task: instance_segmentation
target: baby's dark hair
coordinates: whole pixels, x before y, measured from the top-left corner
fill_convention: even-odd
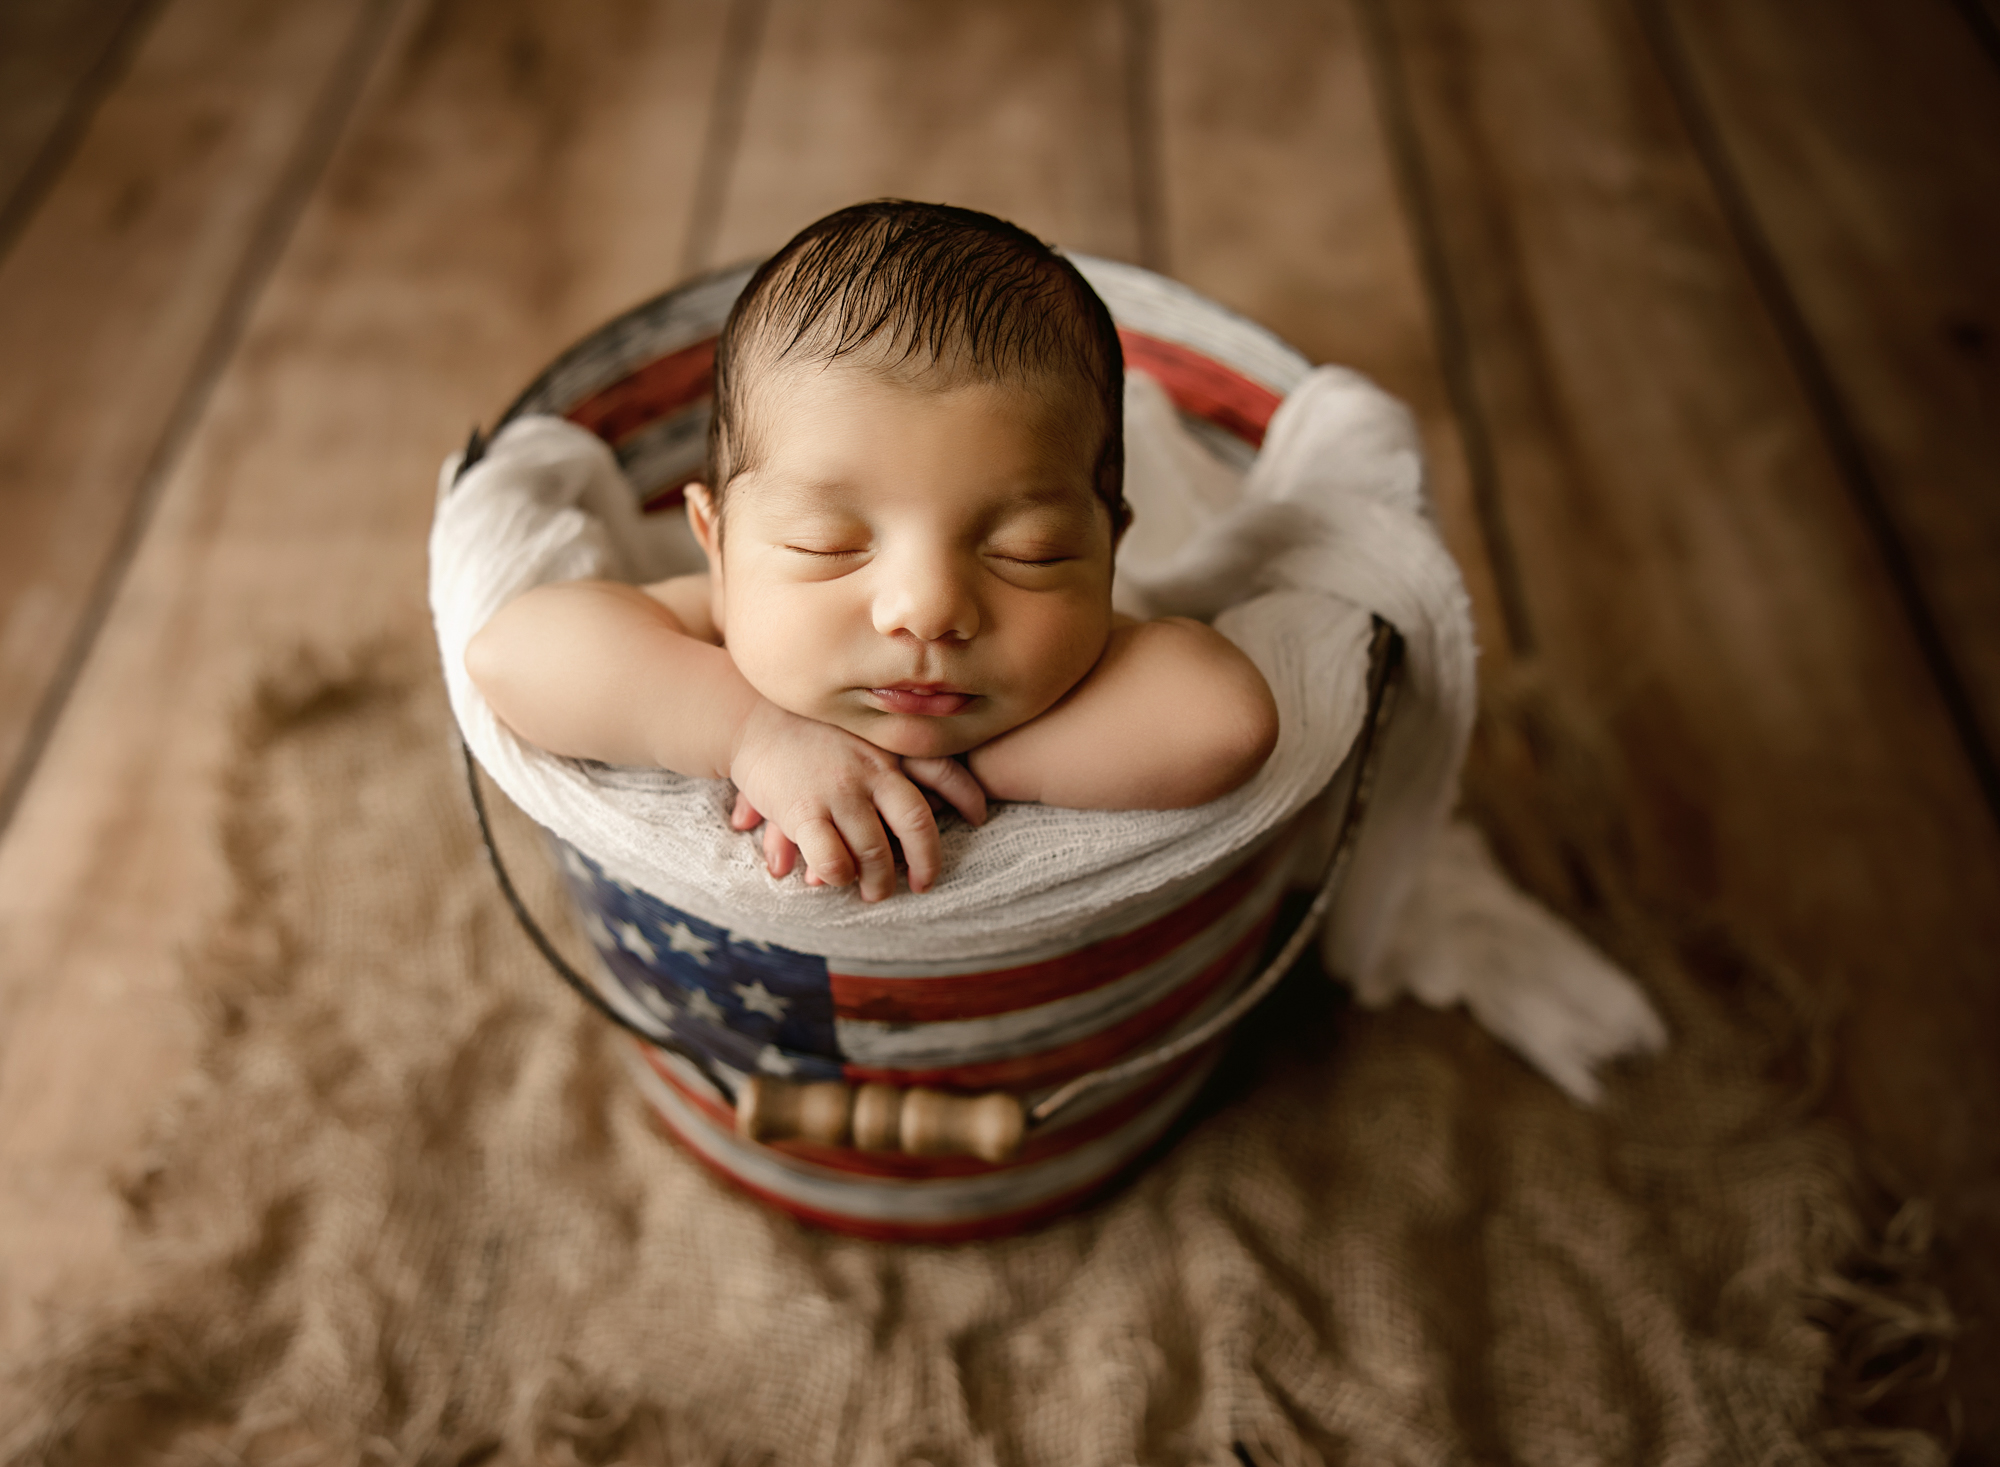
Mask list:
[[[1123,358],[1115,328],[1101,300],[1071,262],[1032,235],[994,216],[950,206],[883,199],[842,209],[806,227],[755,273],[733,306],[718,342],[713,413],[708,434],[708,484],[719,500],[729,481],[754,465],[756,454],[742,387],[750,370],[767,371],[787,361],[829,363],[868,348],[869,365],[925,381],[999,380],[1034,385],[1064,377],[1080,385],[1098,406],[1102,436],[1094,469],[1094,488],[1110,512],[1115,534],[1130,518],[1123,496]]]

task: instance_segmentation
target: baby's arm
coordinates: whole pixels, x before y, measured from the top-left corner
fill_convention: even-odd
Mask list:
[[[1275,745],[1278,729],[1277,707],[1261,673],[1239,649],[1211,628],[1185,618],[1117,625],[1104,654],[1085,679],[1049,711],[971,752],[969,766],[990,797],[1081,809],[1173,809],[1204,803],[1240,787],[1262,767]]]
[[[812,875],[829,886],[859,881],[864,898],[877,901],[895,889],[894,860],[883,822],[903,844],[912,891],[925,890],[941,874],[942,852],[933,814],[914,780],[936,790],[975,823],[985,818],[984,798],[962,768],[949,760],[902,760],[847,732],[782,710],[755,692],[724,648],[693,632],[709,630],[697,577],[644,590],[616,583],[586,581],[540,586],[507,605],[471,640],[465,667],[499,717],[519,735],[555,753],[618,764],[659,766],[698,778],[729,778],[771,824],[771,833],[780,833],[804,854]]]
[[[504,606],[469,643],[465,656],[467,670],[501,720],[525,739],[557,754],[623,765],[657,766],[701,778],[726,778],[740,730],[759,699],[723,648],[691,634],[685,620],[701,615],[692,605],[678,612],[638,587],[603,581],[577,581],[540,586]]]

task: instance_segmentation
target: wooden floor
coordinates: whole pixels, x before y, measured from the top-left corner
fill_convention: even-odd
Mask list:
[[[830,207],[888,193],[992,209],[1068,247],[1157,267],[1275,328],[1315,358],[1357,365],[1417,406],[1443,523],[1471,581],[1489,671],[1528,661],[1607,726],[1638,790],[1636,862],[1663,900],[1718,910],[1843,1006],[1829,1109],[1892,1189],[1936,1204],[1940,1267],[1968,1323],[1955,1366],[1970,1461],[2000,1461],[2000,24],[1980,0],[897,0],[0,0],[0,1345],[25,1340],[75,1278],[125,1269],[117,1183],[143,1169],[145,1127],[191,1058],[177,959],[224,897],[211,810],[233,702],[260,661],[305,639],[334,647],[424,626],[424,542],[436,463],[572,338],[688,271],[765,252]]]

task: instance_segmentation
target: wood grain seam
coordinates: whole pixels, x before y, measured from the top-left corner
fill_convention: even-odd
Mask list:
[[[1121,8],[1124,97],[1138,261],[1143,267],[1164,274],[1169,273],[1162,148],[1162,125],[1159,98],[1160,46],[1156,0],[1124,0]]]
[[[1971,31],[1988,58],[1996,67],[2000,67],[2000,20],[1989,6],[1988,0],[1951,0],[1951,5]]]
[[[66,168],[104,100],[120,83],[147,33],[164,8],[167,0],[144,0],[133,8],[84,74],[78,79],[60,116],[7,198],[0,202],[0,259],[9,253],[53,185]]]
[[[719,235],[729,182],[740,147],[753,78],[762,45],[771,0],[732,0],[725,20],[722,46],[705,126],[681,260],[681,278],[689,279],[713,267],[712,255]]]
[[[1476,516],[1497,590],[1507,643],[1517,656],[1532,656],[1537,644],[1519,561],[1505,513],[1498,458],[1490,425],[1476,386],[1469,330],[1449,262],[1431,173],[1415,122],[1395,35],[1382,0],[1354,0],[1364,38],[1363,49],[1377,111],[1418,258],[1436,352],[1450,407],[1459,429]]]
[[[140,473],[60,659],[28,723],[20,750],[0,789],[0,835],[7,830],[110,612],[163,492],[245,330],[251,314],[360,103],[372,70],[407,0],[369,0],[361,9],[232,273],[207,332]]]
[[[2000,823],[2000,764],[1910,551],[1827,356],[1787,278],[1705,96],[1684,45],[1659,0],[1630,0],[1635,17],[1721,210],[1756,293],[1767,312],[1839,476],[1857,510],[1909,624],[1929,674],[1994,819]]]

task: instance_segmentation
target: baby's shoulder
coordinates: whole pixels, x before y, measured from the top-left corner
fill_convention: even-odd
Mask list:
[[[704,572],[675,577],[640,587],[645,594],[668,609],[688,635],[712,644],[719,644],[720,640],[713,618],[709,575]]]

